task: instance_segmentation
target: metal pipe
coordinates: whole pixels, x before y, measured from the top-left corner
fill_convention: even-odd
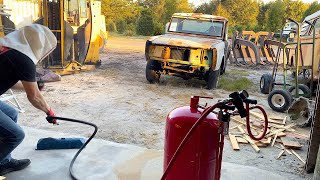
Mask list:
[[[312,27],[313,31],[313,36],[312,40],[313,38],[312,55],[312,61],[311,76],[311,80],[310,89],[311,89],[309,98],[312,99],[313,89],[314,72],[313,70],[314,66],[314,61],[315,51],[314,53],[315,49],[315,27],[311,22],[307,21],[304,21]]]
[[[283,69],[284,83],[284,88],[282,89],[286,90],[286,86],[287,82],[286,83],[287,73],[287,65],[286,67],[287,63],[287,58],[288,58],[286,54],[287,46],[285,46],[283,50]]]
[[[64,26],[65,28],[64,21],[64,0],[60,0],[60,23],[61,25],[60,29],[61,31],[60,35],[60,39],[61,45],[60,43],[61,53],[61,64],[63,68],[64,66],[64,60],[65,48],[64,50],[65,41],[64,36],[65,38]]]
[[[295,97],[297,98],[299,97],[298,80],[299,66],[298,62],[299,63],[300,54],[301,46],[300,28],[300,24],[296,21],[290,18],[288,20],[296,24],[298,28],[297,31],[297,51],[295,57],[296,57],[295,61],[296,69],[295,86],[296,86],[295,89]]]

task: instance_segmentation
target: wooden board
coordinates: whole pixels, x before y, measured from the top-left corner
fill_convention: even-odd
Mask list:
[[[304,164],[306,163],[304,159],[298,154],[293,150],[290,151]]]
[[[259,142],[254,143],[259,147],[267,147],[269,145],[267,144],[266,144]]]
[[[285,150],[284,149],[282,150],[281,151],[276,159],[278,159],[284,154]]]
[[[256,112],[250,111],[250,115],[254,116],[262,120],[264,120],[264,118],[263,114],[260,114]]]
[[[267,130],[266,135],[270,133],[271,131],[268,127]]]
[[[255,143],[249,136],[244,134],[243,136],[250,144],[257,153],[261,152],[260,151],[259,147],[255,144]]]
[[[282,125],[270,124],[269,123],[269,127],[273,127],[278,129],[282,129],[286,126]]]
[[[281,144],[282,144],[282,143],[281,139],[276,139],[276,141],[274,142]]]
[[[231,134],[229,134],[229,137],[233,150],[240,150],[240,149],[239,145],[235,136]]]
[[[243,126],[238,126],[239,131],[244,134],[245,134],[245,130],[241,127]]]
[[[286,125],[282,122],[276,121],[277,120],[268,119],[268,122],[272,124],[281,125]]]
[[[267,140],[268,144],[270,144],[272,139],[270,136]]]
[[[286,134],[290,137],[295,137],[295,138],[308,140],[309,138],[309,136],[307,135],[295,132],[290,132]]]
[[[264,127],[263,123],[262,123],[258,121],[253,121],[252,123],[251,121],[251,126],[260,127],[258,128],[263,128]]]
[[[239,125],[229,128],[229,131],[237,128]]]
[[[282,137],[286,136],[286,133],[282,132],[279,132],[278,135],[278,137]]]
[[[278,135],[278,133],[276,133],[273,139],[271,146],[273,147],[277,139]]]
[[[269,145],[271,142],[271,138],[267,138],[269,139],[263,139],[259,141],[257,141],[266,145]]]
[[[289,149],[285,149],[288,154],[292,155],[292,153]]]
[[[238,143],[248,144],[249,142],[245,139],[241,137],[236,137]]]
[[[237,116],[233,116],[232,118],[231,116],[231,120],[236,121],[236,122],[246,126],[246,124],[245,120],[244,120]],[[257,129],[255,130],[259,129],[253,125],[251,128],[253,129]]]
[[[283,120],[283,124],[286,124],[286,122],[289,117],[287,115]]]
[[[275,120],[283,122],[284,118],[273,117],[269,117],[269,119]]]
[[[251,115],[256,117],[257,118],[258,118],[263,121],[264,121],[264,116],[261,114],[254,112],[250,112]],[[268,122],[271,123],[280,125],[284,125],[284,123],[280,121],[280,122],[276,120],[274,120],[270,118],[268,118]]]
[[[298,149],[302,147],[300,143],[299,142],[294,139],[296,138],[285,137],[281,137],[281,140],[283,144],[286,148],[294,148]]]
[[[293,124],[288,125],[282,128],[271,132],[267,135],[266,134],[266,138],[271,137],[277,133],[283,132],[297,125],[293,123]]]

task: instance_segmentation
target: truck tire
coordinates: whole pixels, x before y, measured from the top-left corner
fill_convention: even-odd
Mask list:
[[[270,92],[271,90],[272,92],[273,86],[273,79],[271,74],[263,74],[260,80],[260,92],[264,94],[269,94]]]
[[[158,63],[158,62],[153,60],[149,60],[148,62],[147,60],[146,71],[146,79],[147,79],[149,83],[153,84],[154,83],[159,82],[159,81],[161,74],[155,70],[159,64]]]
[[[223,75],[225,73],[227,65],[227,61],[223,58],[220,68],[220,75]]]
[[[211,90],[212,89],[216,89],[218,84],[218,81],[220,73],[220,69],[216,70],[212,70],[211,67],[207,76],[207,89]]]
[[[292,96],[288,91],[284,90],[272,90],[268,97],[268,103],[271,109],[278,112],[284,112],[288,110],[291,105],[293,100]]]
[[[303,96],[304,97],[309,98],[311,94],[311,92],[310,88],[306,85],[302,84],[298,84],[298,90],[299,96]],[[294,96],[295,96],[295,92],[296,88],[295,86],[291,86],[288,90],[291,95]]]

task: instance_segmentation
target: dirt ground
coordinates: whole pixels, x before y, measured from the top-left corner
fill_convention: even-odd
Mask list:
[[[103,64],[96,70],[73,75],[63,76],[61,82],[48,83],[44,95],[50,105],[59,116],[85,120],[95,123],[100,128],[96,137],[115,142],[133,144],[155,149],[163,149],[165,124],[167,114],[176,107],[188,105],[191,95],[211,96],[215,98],[209,104],[228,97],[229,92],[222,90],[205,90],[205,82],[198,80],[184,80],[176,77],[162,76],[160,84],[149,84],[145,77],[145,64],[144,51],[145,39],[109,38],[107,47],[101,58]],[[229,140],[226,137],[223,161],[251,166],[281,174],[289,179],[307,179],[312,176],[304,174],[302,162],[292,155],[283,156],[280,160],[275,160],[281,150],[274,147],[262,148],[260,153],[256,153],[249,145],[240,145],[241,150],[236,152],[232,150]],[[20,115],[20,125],[42,129],[51,130],[53,138],[56,131],[77,133],[81,136],[90,136],[92,128],[72,123],[60,122],[60,126],[51,126],[45,119],[46,115],[30,106],[23,92],[17,92],[18,99],[26,112]],[[267,96],[259,93],[259,81],[262,74],[270,69],[253,70],[242,67],[228,66],[227,71],[238,69],[251,71],[248,77],[257,85],[249,93],[263,105],[270,114],[281,117],[286,115],[272,112],[267,103]],[[305,159],[307,152],[307,139],[300,139],[299,142],[304,145],[302,149],[296,151]],[[308,134],[310,129],[300,129],[301,133]]]

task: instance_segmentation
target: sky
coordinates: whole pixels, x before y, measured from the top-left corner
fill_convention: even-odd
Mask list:
[[[192,2],[197,6],[205,2],[211,1],[209,0],[189,0],[189,2]],[[320,0],[302,0],[302,2],[306,3],[310,3],[316,1],[320,2]],[[275,1],[273,0],[262,0],[266,3],[271,1]]]

